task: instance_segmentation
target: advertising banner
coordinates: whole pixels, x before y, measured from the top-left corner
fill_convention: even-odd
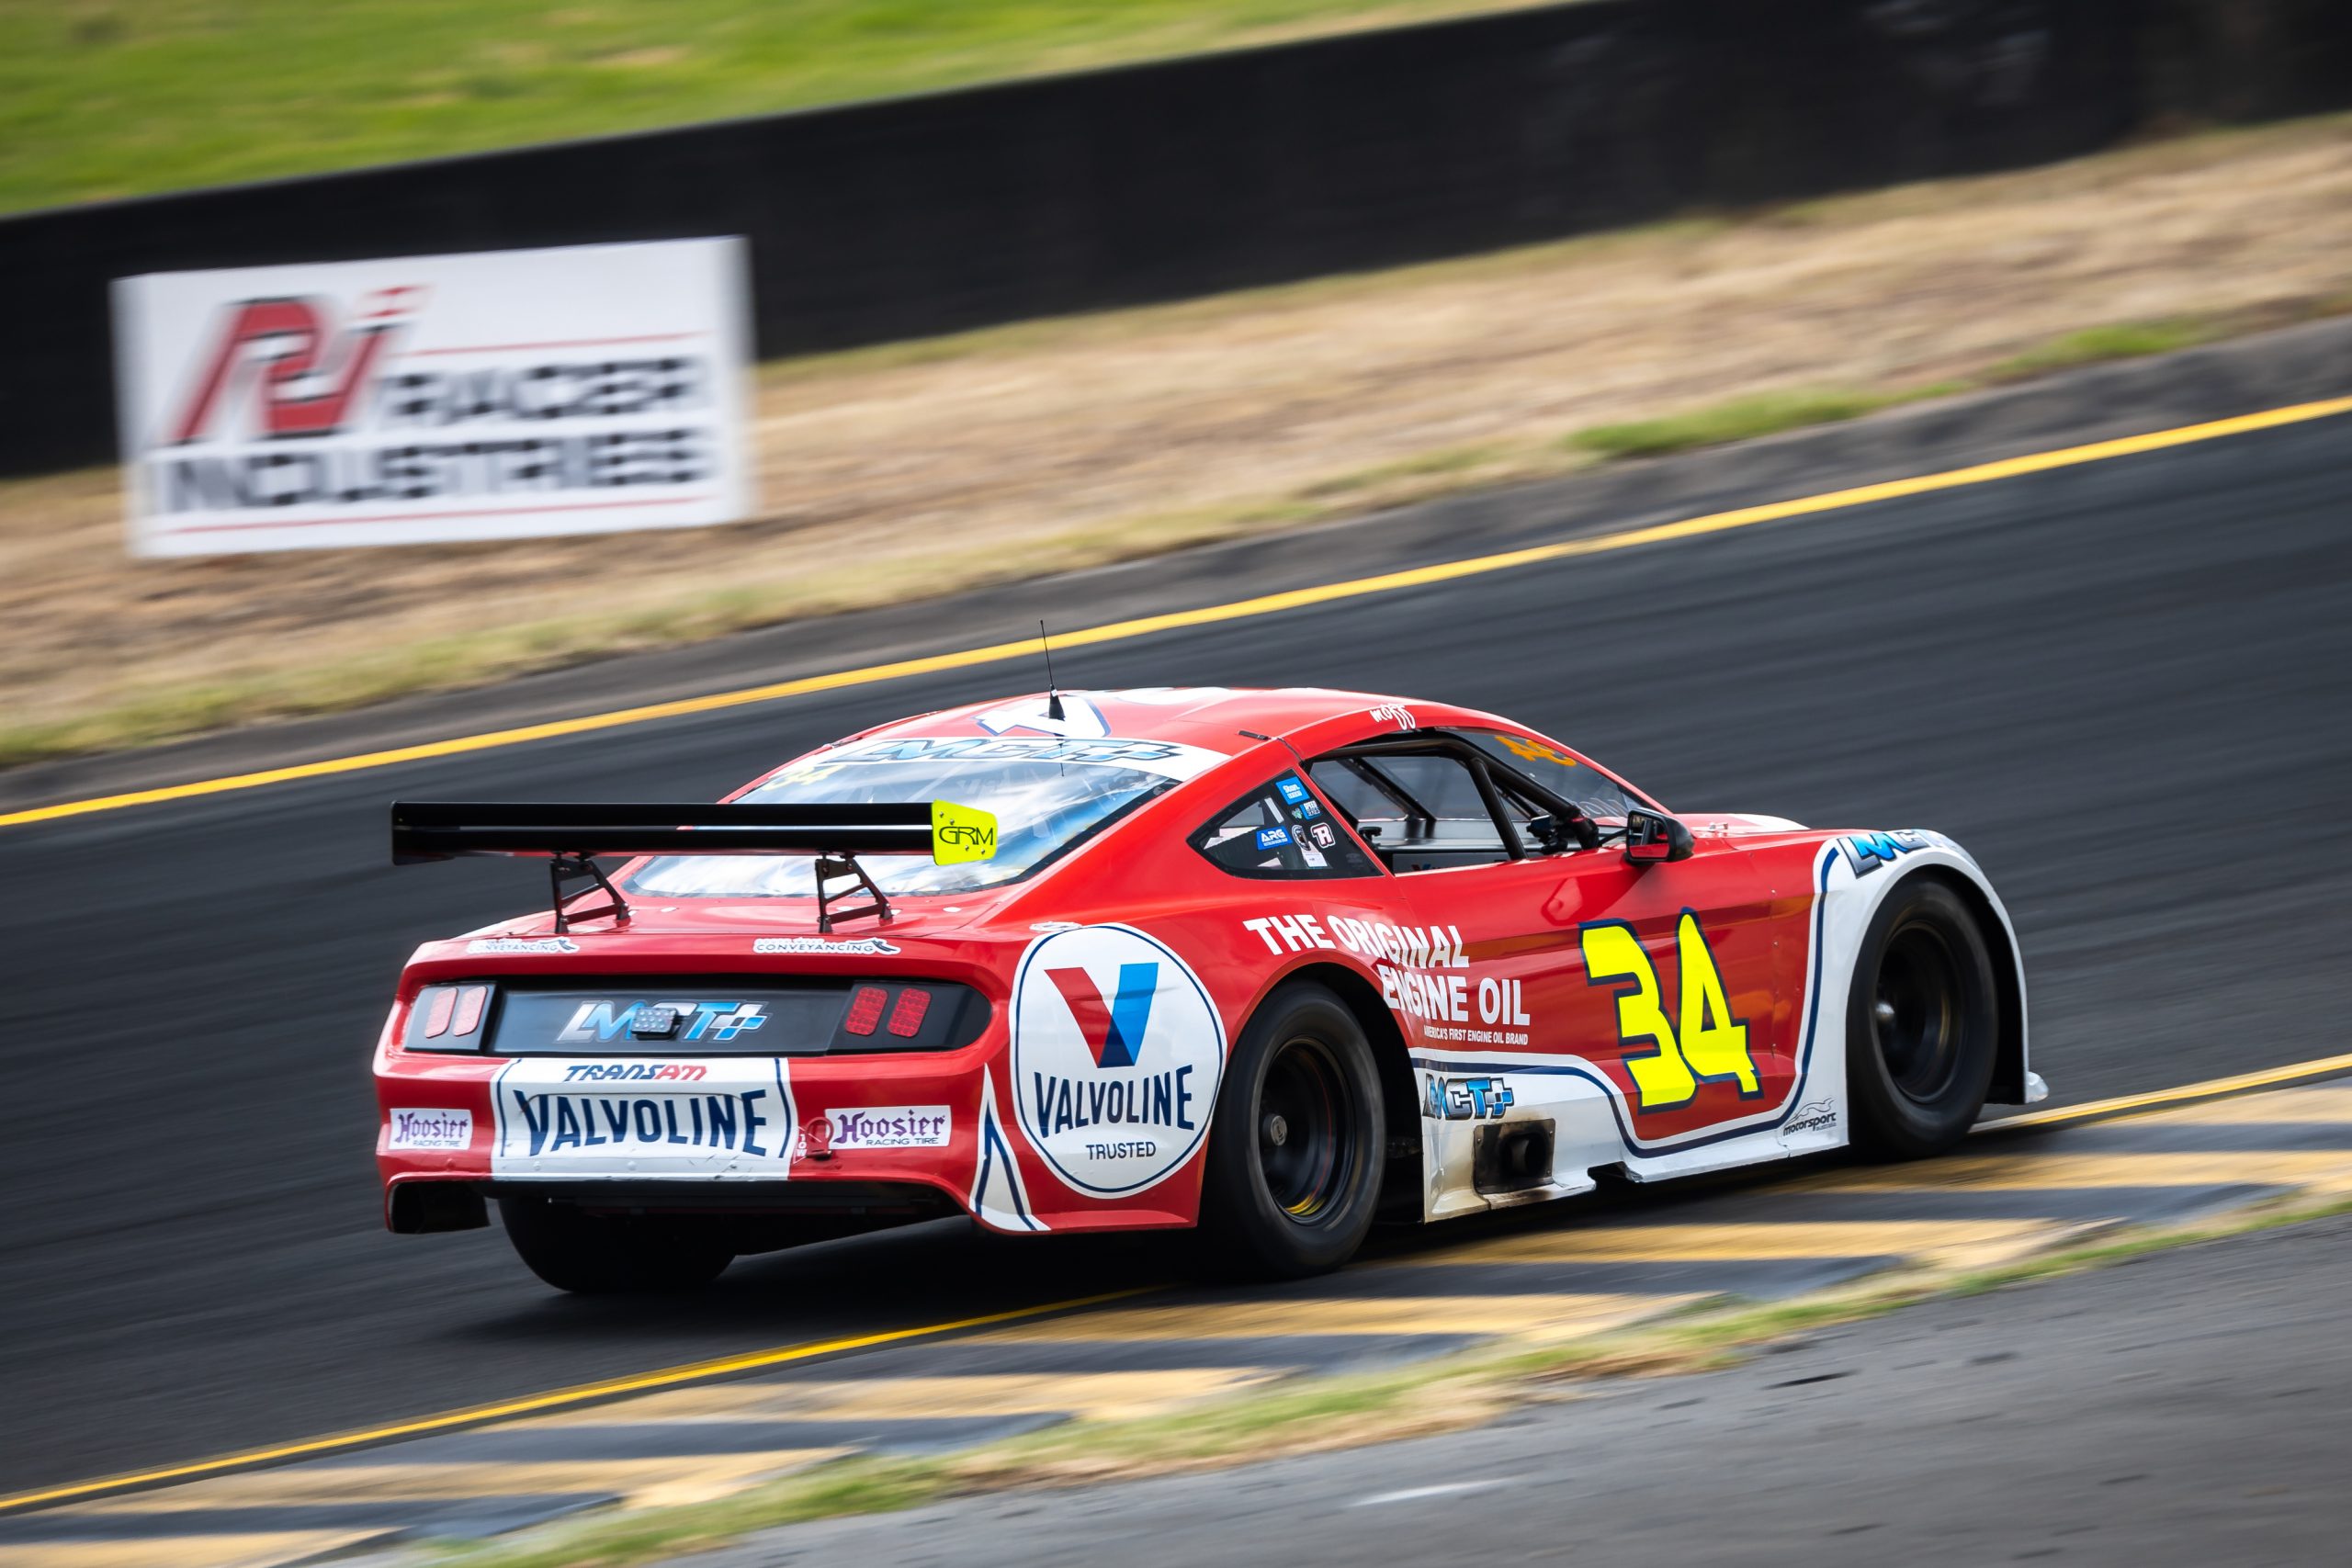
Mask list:
[[[131,549],[164,556],[485,539],[720,524],[746,519],[754,502],[744,434],[749,346],[746,248],[740,239],[703,239],[141,276],[114,284],[119,411]]]

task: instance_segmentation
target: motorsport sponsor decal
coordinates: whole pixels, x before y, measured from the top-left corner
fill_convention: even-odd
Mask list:
[[[1030,697],[978,714],[975,722],[992,735],[1001,735],[1011,730],[1024,729],[1068,739],[1106,739],[1111,733],[1108,720],[1098,706],[1080,694],[1059,693],[1061,716],[1052,715],[1053,696]]]
[[[1277,781],[1276,786],[1285,802],[1294,807],[1306,802],[1309,797],[1307,790],[1301,781],[1295,776],[1286,776]]]
[[[606,1043],[618,1039],[671,1039],[691,1042],[729,1042],[763,1027],[767,1021],[762,1003],[729,1000],[698,1001],[621,1001],[604,999],[582,1002],[554,1041],[560,1044]]]
[[[1506,1079],[1500,1077],[1449,1077],[1431,1073],[1427,1076],[1422,1114],[1425,1119],[1452,1120],[1498,1120],[1515,1101],[1515,1097]]]
[[[1017,1122],[1035,1151],[1065,1183],[1082,1192],[1107,1197],[1139,1192],[1170,1176],[1201,1145],[1215,1103],[1227,1046],[1221,1020],[1198,979],[1174,953],[1148,936],[1125,926],[1098,925],[1046,934],[1031,944],[1017,971],[1012,1003],[1012,1066]]]
[[[1272,953],[1296,953],[1314,948],[1346,951],[1372,961],[1382,980],[1384,1004],[1417,1025],[1427,1041],[1519,1047],[1528,1045],[1532,1019],[1524,1005],[1523,981],[1514,978],[1463,973],[1471,969],[1459,926],[1411,927],[1337,916],[1326,919],[1305,912],[1242,920]]]
[[[752,1175],[781,1176],[788,1169],[794,1141],[793,1109],[781,1061],[747,1058],[711,1062],[588,1063],[539,1059],[519,1059],[502,1071],[494,1085],[497,1127],[492,1167],[497,1174],[553,1173],[641,1177]]]
[[[566,1066],[565,1077],[567,1082],[611,1082],[700,1081],[708,1076],[707,1066],[695,1063],[628,1061],[615,1062],[574,1063]]]
[[[401,1109],[390,1111],[390,1134],[387,1147],[391,1150],[463,1150],[470,1145],[472,1129],[472,1112],[465,1109]]]
[[[872,763],[1030,761],[1065,765],[1114,765],[1177,780],[1188,779],[1227,760],[1225,754],[1181,742],[1138,739],[1007,735],[989,737],[875,737],[833,746],[794,765],[769,782],[775,784],[819,775],[813,769]]]
[[[1934,840],[1928,835],[1917,829],[1898,829],[1889,831],[1855,834],[1841,837],[1838,842],[1848,867],[1857,878],[1893,863],[1904,853],[1934,847]]]
[[[1548,761],[1561,766],[1571,767],[1578,765],[1576,759],[1567,755],[1547,743],[1527,737],[1498,732],[1494,737],[1506,750],[1525,760]]]
[[[1255,835],[1255,846],[1260,852],[1290,846],[1293,842],[1292,834],[1286,827],[1278,826],[1257,829]]]
[[[1311,845],[1319,850],[1327,850],[1334,847],[1336,840],[1335,829],[1327,822],[1317,822],[1308,830],[1308,836]]]
[[[752,951],[759,955],[893,955],[901,950],[895,944],[880,937],[836,939],[825,937],[798,936],[795,937],[755,939]]]
[[[548,937],[545,938],[488,938],[469,940],[467,946],[468,954],[548,954],[572,953],[580,951],[579,943],[568,937]]]
[[[1399,730],[1411,730],[1419,728],[1418,722],[1410,711],[1402,705],[1381,705],[1369,710],[1369,716],[1376,721],[1394,723]]]
[[[821,1122],[829,1133],[828,1145],[831,1151],[891,1148],[945,1147],[953,1141],[953,1116],[948,1105],[906,1107],[838,1107],[811,1118],[811,1125]]]
[[[1804,1133],[1834,1129],[1839,1121],[1838,1107],[1831,1099],[1825,1099],[1800,1105],[1792,1115],[1779,1130],[1783,1139]]]

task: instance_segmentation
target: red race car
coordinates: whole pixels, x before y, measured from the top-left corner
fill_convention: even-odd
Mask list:
[[[734,1256],[959,1211],[1004,1233],[1209,1226],[1221,1254],[1271,1275],[1301,1275],[1345,1261],[1377,1215],[1426,1221],[1589,1191],[1600,1169],[1645,1181],[1858,1145],[1902,1157],[1951,1146],[1989,1100],[2030,1101],[2023,975],[2011,925],[1974,861],[1932,831],[1816,831],[1774,817],[1676,813],[1557,741],[1492,714],[1330,689],[1057,692],[930,714],[819,748],[718,805],[395,805],[397,861],[479,853],[547,857],[553,909],[420,948],[407,965],[375,1057],[388,1224],[400,1233],[481,1227],[494,1197],[515,1248],[542,1280],[571,1291],[674,1288],[714,1278]]]

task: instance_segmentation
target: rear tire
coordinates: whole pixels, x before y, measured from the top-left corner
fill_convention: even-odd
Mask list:
[[[1957,893],[1941,880],[1914,878],[1897,886],[1876,911],[1861,943],[1849,1003],[1848,1071],[1855,1146],[1883,1158],[1918,1158],[1947,1151],[1967,1134],[1984,1107],[1998,1052],[2000,996],[1992,954],[1972,912]]]
[[[1320,986],[1299,984],[1277,991],[1249,1021],[1227,1064],[1207,1157],[1201,1223],[1215,1268],[1259,1278],[1297,1278],[1338,1268],[1354,1255],[1372,1222],[1379,1195],[1386,1129],[1376,1066],[1362,1025],[1340,998]]]
[[[508,1238],[526,1265],[543,1281],[562,1291],[584,1294],[636,1293],[695,1290],[709,1284],[729,1266],[735,1255],[724,1237],[710,1226],[685,1216],[601,1214],[531,1195],[503,1196],[498,1202]]]

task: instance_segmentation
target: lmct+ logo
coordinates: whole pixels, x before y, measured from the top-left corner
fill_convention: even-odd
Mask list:
[[[1116,999],[1107,1004],[1099,987],[1084,968],[1071,967],[1046,971],[1069,1007],[1097,1067],[1122,1068],[1136,1065],[1149,1020],[1154,996],[1158,988],[1159,964],[1153,961],[1121,964]]]
[[[665,1002],[595,1000],[580,1003],[567,1026],[555,1036],[558,1043],[607,1042],[625,1034],[634,1034],[641,1010],[657,1009],[673,1015],[663,1020],[660,1038],[690,1041],[729,1041],[763,1027],[767,1021],[762,1003],[729,1000]]]

